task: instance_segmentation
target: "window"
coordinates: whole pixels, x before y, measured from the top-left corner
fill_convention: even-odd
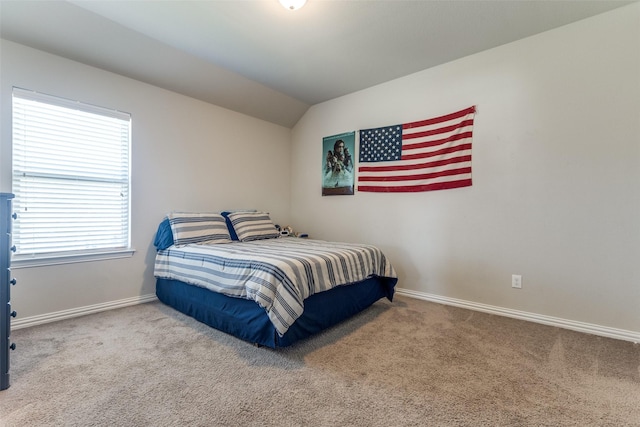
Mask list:
[[[132,252],[130,245],[130,151],[131,119],[129,114],[21,89],[13,88],[13,176],[14,208],[18,216],[13,227],[13,242],[16,247],[13,264],[17,266],[72,262],[88,259],[130,256]]]

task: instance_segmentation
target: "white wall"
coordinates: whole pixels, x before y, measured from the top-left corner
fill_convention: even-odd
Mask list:
[[[153,263],[155,249],[152,244],[157,226],[165,214],[171,210],[210,211],[239,208],[257,208],[269,211],[276,222],[288,223],[290,207],[290,155],[291,133],[289,129],[246,116],[127,78],[3,40],[0,45],[1,63],[1,105],[0,189],[4,192],[11,192],[11,99],[12,85],[132,113],[132,243],[136,251],[132,258],[44,267],[11,269],[19,284],[12,288],[12,305],[18,311],[20,319],[154,294]]]
[[[327,240],[365,241],[380,246],[391,259],[400,275],[399,287],[421,293],[640,333],[640,4],[635,4],[312,107],[293,130],[292,182],[292,221],[297,228]],[[409,194],[357,193],[353,196],[321,196],[322,137],[344,132],[407,122],[445,114],[473,105],[477,105],[473,144],[473,186],[461,189]],[[511,289],[511,274],[523,274],[523,290]]]

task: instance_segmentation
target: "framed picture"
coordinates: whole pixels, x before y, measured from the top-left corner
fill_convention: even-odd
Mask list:
[[[323,138],[322,180],[322,195],[354,195],[354,178],[355,174],[354,169],[355,137],[355,130],[354,132],[344,133]]]

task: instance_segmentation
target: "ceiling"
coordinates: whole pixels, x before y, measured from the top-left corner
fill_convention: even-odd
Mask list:
[[[0,37],[155,85],[286,127],[293,127],[311,105],[331,99],[595,15],[637,1],[591,0],[518,0],[504,1],[464,0],[420,1],[394,0],[308,0],[306,6],[296,11],[286,10],[275,0],[123,1],[68,1],[0,0]]]

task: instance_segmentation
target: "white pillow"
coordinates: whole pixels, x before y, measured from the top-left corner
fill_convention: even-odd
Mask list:
[[[228,215],[228,216],[240,241],[244,242],[263,239],[275,238],[279,237],[279,233],[269,216],[269,214],[264,212],[235,212]]]
[[[208,244],[231,243],[231,238],[224,218],[221,214],[213,213],[194,213],[174,212],[167,215],[170,223],[174,241],[174,245],[178,247],[190,244]]]

